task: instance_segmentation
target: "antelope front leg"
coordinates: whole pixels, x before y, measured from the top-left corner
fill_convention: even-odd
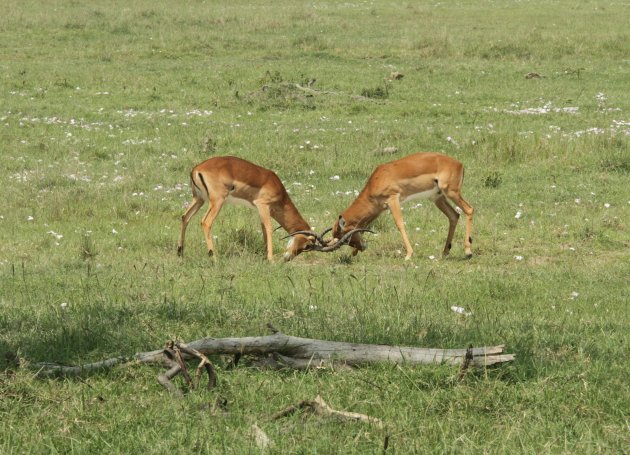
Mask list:
[[[395,195],[388,198],[387,204],[394,219],[397,227],[402,237],[405,246],[406,252],[405,260],[409,260],[413,254],[413,250],[410,243],[405,230],[401,207],[400,204],[399,195]]]
[[[263,230],[263,234],[266,248],[267,258],[270,262],[273,262],[273,256],[272,233],[272,225],[269,205],[257,201],[253,201],[254,205],[257,207],[261,221],[261,223]]]

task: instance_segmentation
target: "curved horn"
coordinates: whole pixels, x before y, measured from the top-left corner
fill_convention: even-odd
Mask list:
[[[321,236],[322,239],[327,233],[332,231],[332,229],[334,228],[330,227],[326,229],[325,229],[320,236]]]
[[[328,232],[332,231],[332,227],[325,229],[320,235],[315,232],[307,230],[296,231],[282,238],[284,239],[300,234],[315,237],[319,243],[323,246],[329,245],[327,244],[330,242],[326,242],[323,238]]]
[[[317,251],[327,252],[331,252],[337,250],[342,246],[348,243],[349,239],[357,232],[366,232],[373,233],[375,232],[369,229],[359,228],[358,229],[354,229],[346,233],[343,237],[333,244],[318,248],[317,247]]]
[[[334,239],[331,239],[327,241],[324,240],[324,236],[328,233],[332,231],[333,229],[334,228],[330,227],[326,229],[316,238],[323,247],[330,245],[331,243]]]
[[[304,230],[300,230],[302,231],[296,231],[282,238],[282,240],[292,237],[299,234],[313,236],[319,239],[319,234],[316,233],[312,231]]]

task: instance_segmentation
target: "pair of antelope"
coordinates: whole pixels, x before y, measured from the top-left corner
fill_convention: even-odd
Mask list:
[[[207,200],[209,207],[201,223],[207,244],[209,256],[214,254],[214,248],[211,232],[212,226],[224,203],[238,203],[256,209],[260,216],[268,260],[273,261],[271,217],[275,219],[291,236],[283,257],[287,261],[306,251],[331,252],[346,244],[353,248],[353,256],[367,248],[360,233],[369,231],[368,226],[388,207],[404,242],[407,260],[411,258],[413,251],[406,232],[402,215],[401,204],[412,199],[423,198],[430,199],[449,219],[449,228],[443,255],[448,256],[459,215],[446,199],[451,200],[466,216],[466,229],[464,244],[466,257],[472,257],[471,240],[473,209],[462,197],[460,192],[464,174],[463,165],[453,158],[437,153],[417,153],[406,157],[378,166],[355,201],[338,217],[332,228],[327,229],[321,234],[315,233],[297,210],[280,180],[274,172],[237,157],[217,157],[206,160],[193,168],[191,174],[193,201],[182,217],[181,231],[178,246],[178,254],[183,255],[185,232],[189,222]],[[323,237],[332,230],[332,238],[326,241]]]

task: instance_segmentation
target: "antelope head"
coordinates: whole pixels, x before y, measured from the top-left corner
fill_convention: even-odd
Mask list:
[[[309,231],[297,231],[284,238],[285,239],[290,237],[283,257],[286,262],[290,261],[302,252],[313,251],[319,246],[317,243],[320,239],[317,233]]]
[[[334,224],[332,230],[333,238],[341,240],[342,239],[347,238],[346,243],[353,248],[352,256],[356,255],[360,251],[364,251],[367,247],[362,238],[361,232],[367,232],[372,233],[374,232],[368,229],[356,228],[352,229],[347,226],[345,218],[341,215]]]
[[[313,242],[301,251],[311,251],[330,252],[335,251],[342,246],[347,244],[356,249],[358,248],[351,243],[358,236],[358,244],[361,245],[361,250],[365,250],[365,246],[361,239],[360,232],[367,232],[374,233],[371,230],[362,228],[349,230],[338,237],[334,235],[332,239],[325,239],[324,237],[328,232],[332,231],[334,232],[335,227],[324,230],[321,234],[310,231],[298,231],[291,234],[290,236],[296,239],[303,237],[311,238],[317,241],[317,243]]]

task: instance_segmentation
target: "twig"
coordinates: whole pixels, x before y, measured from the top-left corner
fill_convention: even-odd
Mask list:
[[[192,380],[188,371],[180,349],[173,341],[169,341],[165,350],[165,354],[167,355],[179,365],[182,374],[187,384],[190,386],[192,385]]]
[[[379,419],[360,413],[336,410],[332,408],[319,395],[313,400],[305,400],[301,401],[295,405],[292,405],[274,414],[271,419],[275,420],[290,415],[301,409],[312,412],[317,415],[334,417],[342,420],[359,421],[371,424],[376,426],[379,428],[383,428],[383,421]]]
[[[216,386],[217,382],[217,378],[215,370],[212,363],[210,361],[204,354],[195,349],[190,347],[184,343],[177,343],[177,347],[187,354],[197,357],[200,361],[196,371],[195,379],[192,384],[193,388],[197,388],[200,378],[202,370],[205,368],[206,372],[208,376],[208,390],[212,389]]]
[[[269,447],[273,446],[273,442],[261,428],[256,424],[252,424],[250,428],[250,436],[254,441],[256,445],[259,449],[263,450]]]
[[[459,381],[463,378],[474,359],[473,352],[473,346],[469,345],[466,352],[463,362],[462,362],[458,376]]]
[[[176,375],[180,373],[181,369],[179,365],[175,361],[171,361],[172,365],[170,369],[165,373],[159,375],[157,379],[159,383],[163,386],[170,392],[180,398],[184,398],[183,392],[176,387],[171,381]]]

